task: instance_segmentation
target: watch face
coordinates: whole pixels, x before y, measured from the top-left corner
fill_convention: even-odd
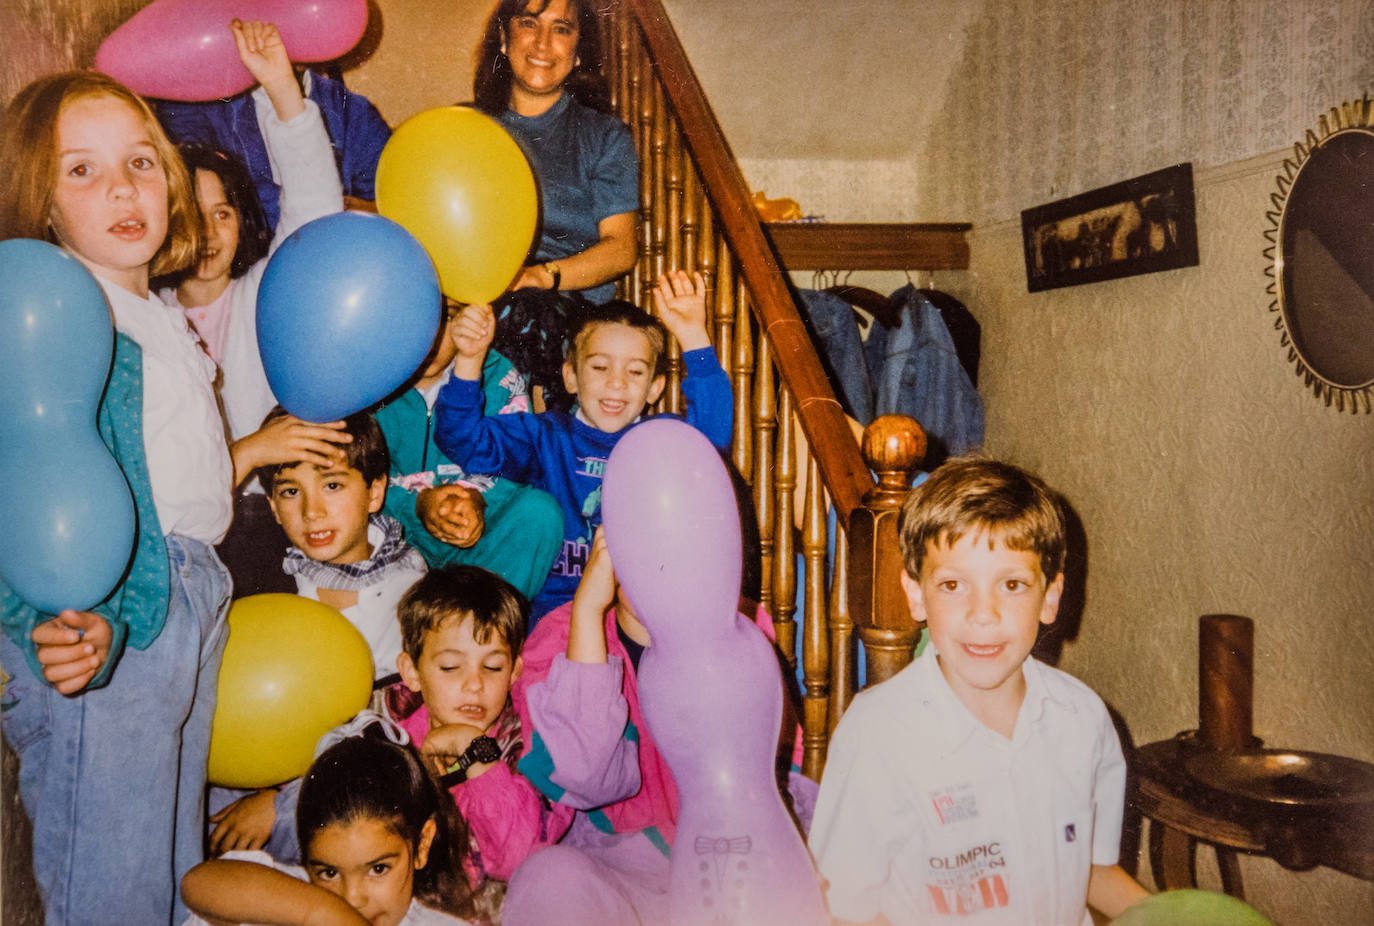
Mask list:
[[[497,761],[501,754],[500,748],[494,739],[488,736],[481,736],[476,738],[471,742],[469,747],[475,762],[488,763]]]

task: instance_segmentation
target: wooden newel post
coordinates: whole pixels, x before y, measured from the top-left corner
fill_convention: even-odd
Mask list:
[[[870,469],[876,474],[877,484],[865,494],[862,505],[851,513],[848,528],[849,561],[848,565],[850,613],[866,652],[867,684],[872,685],[891,677],[909,663],[921,628],[911,617],[900,583],[902,564],[898,543],[897,521],[902,502],[907,493],[913,471],[922,461],[926,451],[926,436],[918,423],[906,415],[885,415],[874,420],[863,432],[862,453]]]

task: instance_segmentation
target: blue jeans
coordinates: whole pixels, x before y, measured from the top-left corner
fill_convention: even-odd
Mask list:
[[[189,915],[179,896],[179,878],[202,858],[206,762],[220,661],[227,634],[228,574],[210,546],[174,534],[166,537],[170,571],[168,615],[162,631],[146,650],[126,649],[107,687],[65,698],[31,673],[22,651],[7,638],[0,642],[0,658],[11,678],[7,687],[3,731],[20,758],[19,793],[33,824],[34,867],[49,926],[65,924],[179,924]]]

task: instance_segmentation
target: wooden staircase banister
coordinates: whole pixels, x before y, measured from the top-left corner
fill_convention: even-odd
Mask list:
[[[917,634],[899,581],[902,569],[896,527],[911,472],[924,454],[925,436],[917,421],[890,415],[871,423],[860,443],[840,405],[784,272],[782,247],[760,222],[751,194],[661,0],[612,0],[603,10],[613,105],[630,128],[640,155],[639,256],[620,291],[647,308],[656,275],[670,269],[699,270],[706,279],[714,347],[731,380],[735,404],[730,456],[746,498],[746,586],[771,614],[779,653],[800,675],[804,772],[817,779],[824,767],[830,732],[856,691],[858,679],[858,639],[862,639],[869,683],[888,677],[910,661]],[[837,258],[851,263],[909,261],[951,268],[967,267],[966,225],[831,225],[796,234],[819,262]],[[681,357],[670,343],[663,411],[681,411]]]
[[[623,0],[641,28],[655,70],[680,121],[684,135],[716,211],[720,230],[739,260],[739,273],[750,293],[762,333],[769,339],[779,372],[793,396],[797,417],[818,461],[821,474],[841,523],[847,524],[849,516],[875,483],[850,433],[842,407],[836,397],[786,283],[785,276],[752,203],[751,194],[680,41],[659,0]]]

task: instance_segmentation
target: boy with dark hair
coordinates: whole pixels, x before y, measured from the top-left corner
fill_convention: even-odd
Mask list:
[[[403,540],[400,523],[379,513],[385,496],[389,458],[383,434],[370,413],[362,412],[346,417],[340,433],[352,439],[337,445],[337,456],[328,464],[305,462],[266,465],[254,471],[267,494],[273,514],[291,543],[281,568],[295,579],[298,594],[338,609],[363,635],[372,654],[377,687],[393,678],[402,643],[395,609],[404,592],[427,571],[423,557]],[[211,816],[210,850],[214,855],[228,849],[266,849],[274,858],[294,862],[297,848],[292,827],[297,781],[285,787],[254,790],[224,806],[224,800],[234,794],[213,788],[210,805],[220,807]],[[279,406],[267,415],[264,425],[287,414]]]
[[[362,411],[346,418],[342,432],[353,439],[338,445],[339,453],[330,466],[307,462],[269,465],[257,470],[274,515],[292,545],[283,562],[284,571],[295,578],[298,594],[338,608],[363,635],[370,646],[378,679],[392,674],[402,646],[395,608],[405,590],[426,572],[424,557],[404,540],[400,522],[379,513],[385,501],[389,456],[384,436],[371,414]],[[285,413],[275,408],[267,422]]]
[[[891,679],[857,695],[832,737],[809,840],[833,916],[841,921],[897,924],[961,922],[1074,926],[1092,923],[1088,906],[1112,919],[1147,892],[1118,866],[1126,767],[1115,730],[1102,700],[1082,682],[1029,656],[1040,625],[1054,621],[1062,592],[1065,528],[1059,501],[1042,480],[1007,463],[959,457],[946,463],[907,495],[898,525],[905,570],[902,581],[915,620],[927,623],[931,642],[918,659]]]
[[[666,384],[662,366],[667,328],[679,342],[687,375],[682,387],[687,402],[686,421],[700,429],[719,449],[729,446],[733,411],[729,380],[714,354],[707,331],[704,282],[681,271],[659,277],[653,299],[662,323],[628,303],[612,303],[591,311],[574,332],[563,368],[564,383],[577,402],[572,413],[554,409],[538,414],[484,415],[479,379],[496,328],[490,306],[469,306],[456,322],[454,376],[440,392],[436,405],[436,443],[445,454],[470,472],[496,474],[546,490],[563,511],[563,547],[531,609],[534,620],[573,597],[601,517],[600,498],[602,471],[614,445],[660,396]]]

